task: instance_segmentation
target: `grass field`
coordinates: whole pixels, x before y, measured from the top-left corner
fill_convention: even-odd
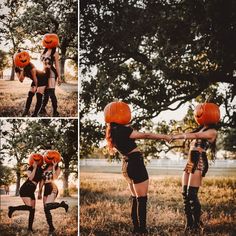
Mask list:
[[[29,235],[40,236],[44,236],[48,235],[48,226],[46,222],[45,214],[44,213],[42,200],[38,200],[36,206],[36,210],[34,224],[33,226],[34,232],[33,234],[27,234],[28,218],[28,212],[24,211],[17,211],[13,213],[13,217],[10,219],[7,215],[7,210],[9,205],[15,206],[18,205],[22,205],[22,201],[20,197],[16,197],[4,195],[1,196],[1,208],[0,231],[0,236],[24,236]],[[69,210],[66,214],[64,208],[59,208],[51,211],[52,213],[54,226],[56,229],[56,234],[54,235],[61,236],[78,236],[78,223],[77,225],[78,217],[78,201],[77,197],[72,197],[68,198],[57,198],[57,203],[63,200],[68,202],[69,206]]]
[[[12,81],[0,80],[0,117],[18,117],[22,114],[31,82],[30,80],[26,80],[21,84],[18,80]],[[64,83],[56,87],[56,94],[58,101],[58,110],[61,117],[77,117],[78,111],[77,107],[78,97],[77,99],[78,93],[78,87],[77,82],[73,81],[72,82]],[[52,113],[51,103],[50,100],[47,106],[47,111],[49,117]],[[30,112],[32,113],[34,109],[36,98],[34,97]]]
[[[130,196],[126,183],[120,174],[84,173],[80,173],[80,236],[114,236],[119,235],[126,236],[130,235],[131,228],[129,196]],[[179,176],[151,176],[148,200],[148,214],[147,219],[150,235],[161,235],[165,236],[170,235],[183,235],[184,223],[184,217],[181,190],[181,180]],[[199,198],[201,202],[203,212],[202,219],[205,225],[204,235],[217,236],[223,235],[231,236],[235,235],[236,223],[235,221],[236,195],[235,189],[236,185],[236,177],[208,177],[204,178],[203,185],[200,189],[199,194]]]

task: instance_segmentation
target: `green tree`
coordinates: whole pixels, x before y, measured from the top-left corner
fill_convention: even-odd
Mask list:
[[[114,100],[120,99],[132,105],[134,112],[134,123],[142,124],[145,120],[149,120],[156,117],[164,110],[176,110],[183,104],[194,100],[199,101],[211,100],[224,108],[226,115],[222,120],[222,126],[235,127],[236,113],[235,94],[236,82],[235,78],[235,68],[236,56],[233,43],[236,38],[234,27],[236,20],[235,12],[236,8],[236,2],[232,0],[226,1],[221,0],[207,1],[202,0],[198,1],[177,0],[169,1],[155,0],[99,1],[81,1],[81,70],[82,74],[81,111],[81,117],[87,117],[90,113],[95,114],[103,110],[106,104]],[[92,133],[86,137],[91,140]],[[82,127],[86,125],[82,120]]]
[[[0,32],[0,36],[1,42],[3,46],[7,46],[11,48],[9,52],[10,57],[11,55],[12,61],[12,68],[10,80],[14,80],[14,73],[15,75],[14,69],[13,56],[21,44],[24,40],[24,33],[21,26],[19,26],[17,22],[19,14],[19,12],[21,9],[21,5],[22,1],[6,0],[5,0],[0,3],[0,11],[1,9],[0,18],[0,25],[1,27]]]

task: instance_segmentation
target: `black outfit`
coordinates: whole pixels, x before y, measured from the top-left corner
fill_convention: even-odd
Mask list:
[[[29,197],[33,200],[35,200],[35,196],[34,193],[36,189],[36,185],[32,182],[33,181],[37,183],[42,180],[42,175],[43,171],[41,167],[38,166],[35,173],[35,175],[31,182],[28,178],[26,181],[21,187],[20,190],[20,196],[23,197]],[[8,214],[9,218],[11,218],[14,211],[17,210],[25,211],[29,211],[28,230],[32,231],[32,229],[35,213],[35,208],[31,207],[33,206],[23,205],[19,205],[21,206],[16,206],[14,207],[10,206],[9,209]],[[32,166],[28,168],[28,171],[33,171],[33,167]]]
[[[51,100],[53,109],[53,116],[59,116],[59,114],[57,110],[57,99],[55,93],[55,88],[47,88],[45,91],[43,99],[42,106],[40,112],[40,114],[46,114],[46,107],[50,97]],[[56,51],[56,48],[53,48],[50,55],[48,56],[45,55],[48,50],[46,48],[41,56],[41,60],[44,64],[49,66],[50,74],[49,78],[52,74],[53,78],[54,76],[56,81],[58,77],[58,74],[55,67],[54,68],[54,63],[55,59],[54,55]]]
[[[48,82],[48,79],[50,75],[50,69],[46,69],[45,72],[44,72],[37,70],[36,71],[36,75],[38,86],[39,87],[43,86],[47,86]],[[37,116],[40,109],[42,105],[42,96],[44,96],[40,93],[36,93],[37,101],[36,103],[34,112],[32,116]],[[24,116],[28,114],[34,95],[34,93],[30,91],[29,90],[25,108],[23,115]],[[24,76],[30,78],[32,81],[33,79],[32,73],[32,69],[33,69],[36,67],[31,63],[28,64],[28,65],[23,68]],[[15,67],[15,71],[16,73],[20,73],[21,69],[19,67]],[[30,86],[33,87],[35,86],[35,82],[33,80]]]
[[[114,146],[123,156],[122,173],[128,183],[132,183],[137,184],[148,180],[148,174],[144,162],[142,154],[139,152],[135,152],[127,154],[137,147],[134,139],[129,138],[133,130],[131,127],[118,124],[114,123],[111,123],[111,134],[112,142]],[[146,216],[147,212],[146,208],[147,204],[147,196],[139,197],[132,196],[131,215],[133,226],[133,233],[147,233],[146,224]]]
[[[186,184],[185,186],[184,184],[182,192],[184,203],[184,210],[186,217],[186,224],[185,229],[186,231],[194,229],[198,230],[201,229],[201,224],[200,220],[201,212],[201,205],[198,198],[198,193],[199,187],[195,187],[189,186],[189,188],[188,189]],[[187,164],[185,167],[184,171],[187,173],[194,173],[196,169],[202,171],[202,177],[204,177],[208,170],[208,161],[206,153],[207,150],[211,145],[208,140],[204,139],[197,139],[194,145],[196,149],[199,148],[203,149],[204,151],[195,150],[191,150]],[[211,128],[212,127],[208,127],[202,130],[205,131]],[[198,127],[200,128],[196,131],[200,131],[203,127]]]
[[[55,229],[53,225],[52,216],[50,210],[59,208],[60,207],[64,208],[67,213],[68,209],[68,206],[63,200],[61,203],[55,202],[50,203],[46,203],[44,206],[44,210],[47,222],[49,226],[49,232],[53,232]],[[50,181],[51,179],[51,182],[45,183],[44,190],[44,196],[47,196],[53,193],[55,193],[57,197],[58,193],[58,189],[56,185],[56,184],[53,183],[53,172],[52,170],[46,171],[48,170],[45,170],[42,176],[43,180],[46,181]]]

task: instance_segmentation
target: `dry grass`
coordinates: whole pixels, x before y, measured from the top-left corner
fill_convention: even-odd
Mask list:
[[[80,192],[80,236],[88,235],[93,236],[130,235],[131,223],[129,215],[130,213],[129,192],[126,184],[121,175],[113,174],[81,173]],[[148,226],[150,235],[183,235],[184,221],[184,216],[182,202],[180,177],[170,177],[163,176],[159,177],[155,177],[150,180],[148,211]],[[236,225],[235,218],[235,195],[236,177],[223,178],[219,177],[205,177],[203,185],[200,189],[199,196],[202,205],[203,213],[202,218],[205,225],[204,235],[234,235]]]
[[[22,83],[18,81],[12,81],[0,80],[0,117],[20,117],[24,108],[29,88],[30,88],[31,81],[27,80]],[[78,101],[78,87],[76,81],[71,81],[73,82],[64,83],[56,88],[56,93],[58,101],[58,110],[61,117],[77,117],[78,111],[77,107]],[[47,107],[48,116],[51,116],[52,112],[51,103],[50,101]],[[35,105],[36,98],[34,98],[32,103],[30,112],[32,113]]]
[[[14,235],[20,236],[31,235],[27,233],[28,215],[29,213],[25,211],[17,211],[13,213],[13,217],[10,219],[7,215],[7,209],[9,205],[15,206],[16,205],[22,205],[22,200],[18,197],[9,196],[3,195],[5,196],[1,196],[1,214],[0,235],[5,236],[16,236]],[[69,205],[69,209],[66,214],[63,208],[59,208],[51,211],[52,212],[54,225],[56,229],[56,236],[77,236],[78,232],[78,227],[77,223],[78,219],[78,204],[77,197],[73,197],[71,198],[58,198],[57,201],[59,202],[63,200],[67,201]],[[48,226],[46,222],[45,214],[44,213],[42,200],[37,200],[35,219],[33,227],[34,231],[33,235],[37,236],[48,235]]]

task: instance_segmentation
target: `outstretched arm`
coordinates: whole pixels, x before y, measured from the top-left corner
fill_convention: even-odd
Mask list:
[[[23,82],[25,77],[24,76],[24,71],[22,70],[19,71],[21,72],[16,72],[17,77],[21,83],[22,82]]]
[[[171,139],[170,135],[160,134],[148,133],[144,133],[136,131],[133,131],[129,137],[129,138],[134,139],[149,139],[160,140],[164,140],[169,141]]]
[[[217,133],[217,131],[213,129],[209,129],[209,130],[203,132],[189,133],[184,133],[180,134],[172,135],[172,139],[170,140],[181,139],[207,139],[211,142],[212,142],[216,139]]]

